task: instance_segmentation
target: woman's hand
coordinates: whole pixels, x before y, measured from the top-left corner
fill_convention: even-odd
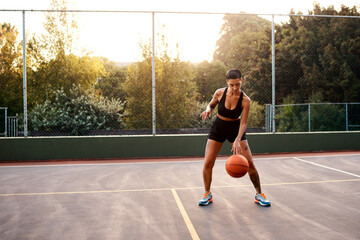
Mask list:
[[[199,115],[202,117],[202,120],[206,120],[207,117],[211,118],[211,109],[208,109],[204,111]]]
[[[232,148],[231,150],[235,156],[235,154],[237,155],[242,154],[241,144],[240,143],[240,139],[236,138],[232,145]]]

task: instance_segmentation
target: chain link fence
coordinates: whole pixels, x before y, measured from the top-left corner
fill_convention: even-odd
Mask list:
[[[207,133],[212,120],[202,121],[199,116],[211,99],[216,89],[226,86],[225,73],[230,68],[239,68],[244,76],[242,89],[252,100],[247,132],[286,131],[350,131],[359,130],[360,74],[360,16],[356,8],[344,8],[340,11],[315,7],[311,14],[304,16],[294,15],[268,15],[207,13],[187,13],[45,10],[33,11],[2,11],[0,41],[0,106],[8,108],[8,116],[17,116],[19,122],[15,125],[17,135],[24,135],[25,125],[29,136],[110,135],[159,134],[186,134]],[[275,118],[275,129],[270,125],[273,119],[270,104],[276,105]],[[275,24],[275,42],[272,42],[272,16]],[[275,67],[275,85],[272,84],[273,62]],[[26,69],[26,87],[24,83],[24,61]],[[272,57],[272,46],[275,46],[275,58]],[[24,116],[24,101],[28,109]],[[0,122],[1,133],[5,123]],[[22,52],[25,45],[26,59]],[[275,86],[275,97],[271,94]],[[56,5],[52,9],[62,9]],[[23,37],[23,27],[27,35]],[[323,104],[331,102],[343,104]],[[216,117],[216,108],[212,115]]]
[[[1,137],[5,137],[9,136],[7,134],[7,118],[8,120],[7,113],[7,108],[5,107],[0,107],[0,135]]]
[[[310,103],[308,104],[298,104],[276,105],[275,108],[275,117],[276,115],[275,123],[276,131],[281,132],[309,132],[332,131],[360,131],[360,103]],[[273,110],[272,105],[266,105],[266,132],[273,132],[271,121],[272,123],[272,112]]]

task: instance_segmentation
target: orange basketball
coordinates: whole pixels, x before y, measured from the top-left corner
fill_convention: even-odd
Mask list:
[[[227,160],[225,166],[227,173],[231,176],[235,178],[239,178],[245,176],[248,171],[249,166],[248,161],[243,155],[231,155]]]

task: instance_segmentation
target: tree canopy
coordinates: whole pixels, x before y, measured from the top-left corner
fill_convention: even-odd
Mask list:
[[[297,103],[309,101],[313,94],[322,93],[324,101],[333,102],[360,102],[360,96],[360,36],[360,22],[358,18],[338,18],[303,16],[290,16],[290,21],[276,25],[276,44],[275,48],[276,80],[276,104],[285,102],[286,97],[291,95]],[[228,68],[238,67],[245,75],[244,88],[253,99],[261,103],[271,103],[271,23],[267,20],[257,16],[231,15],[225,15],[222,30],[222,35],[217,44],[217,48],[213,58],[223,61]],[[351,8],[343,6],[338,12],[332,7],[322,8],[317,3],[309,14],[324,15],[333,15],[356,16],[360,15],[355,6]]]
[[[0,91],[0,102],[2,105],[1,107],[7,106],[11,106],[9,114],[12,115],[15,113],[22,111],[22,60],[22,56],[21,52],[22,48],[21,43],[16,41],[18,33],[17,29],[9,23],[0,24]]]
[[[193,72],[190,63],[182,62],[177,56],[174,60],[169,56],[166,41],[162,41],[160,49],[156,53],[155,65],[156,93],[156,124],[157,128],[176,128],[189,126],[192,114],[196,106],[196,99],[197,97],[196,86],[193,80]],[[142,45],[143,60],[129,66],[126,80],[122,87],[126,93],[127,115],[127,119],[126,123],[129,128],[135,128],[139,129],[146,128],[151,129],[152,125],[152,61],[151,42]]]

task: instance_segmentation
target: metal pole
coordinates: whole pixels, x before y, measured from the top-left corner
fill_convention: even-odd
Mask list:
[[[7,131],[8,133],[7,128],[7,107],[3,109],[5,109],[5,133],[4,134],[6,138],[8,134],[7,135]]]
[[[348,129],[348,103],[346,103],[346,131],[350,131]]]
[[[275,30],[274,15],[272,15],[272,110],[273,108],[272,115],[272,132],[275,133]]]
[[[153,11],[152,16],[152,134],[155,135],[156,133],[156,104],[155,77],[155,25],[154,20],[155,14]]]
[[[17,138],[18,134],[18,118],[16,118],[16,135],[15,135]]]
[[[13,135],[11,136],[14,137],[16,136],[15,131],[16,133],[15,122],[15,118],[12,117],[11,122]]]
[[[23,99],[24,117],[24,136],[27,137],[28,135],[28,124],[27,117],[27,90],[26,71],[26,50],[25,31],[25,11],[23,11]]]
[[[311,132],[311,106],[312,105],[308,104],[308,132]]]

